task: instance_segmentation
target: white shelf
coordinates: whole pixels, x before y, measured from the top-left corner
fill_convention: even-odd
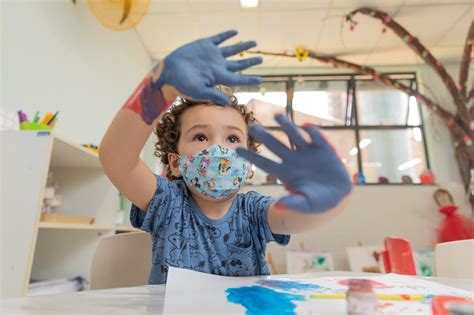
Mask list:
[[[87,168],[100,169],[102,168],[97,154],[78,144],[73,143],[53,133],[54,139],[51,161],[51,167],[72,168]]]
[[[0,131],[2,147],[0,186],[0,211],[5,217],[1,222],[2,235],[9,235],[15,242],[10,242],[1,248],[2,262],[1,266],[2,278],[0,282],[0,298],[17,297],[27,294],[30,279],[40,279],[69,278],[80,275],[88,279],[93,255],[100,238],[122,232],[134,232],[139,230],[129,226],[115,226],[115,217],[119,204],[118,193],[107,177],[102,168],[97,154],[80,145],[65,139],[51,132],[23,131]],[[61,205],[56,209],[58,214],[87,217],[94,217],[96,224],[70,224],[58,222],[39,222],[48,173],[53,173],[54,182],[58,185],[57,191],[62,197]]]
[[[130,226],[112,226],[114,225],[108,226],[104,225],[86,224],[73,224],[69,223],[47,222],[40,222],[38,226],[41,229],[60,229],[65,230],[69,229],[76,230],[85,230],[108,231],[131,232],[137,232],[142,230],[134,228]]]

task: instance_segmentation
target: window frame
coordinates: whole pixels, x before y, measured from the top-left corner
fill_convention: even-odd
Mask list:
[[[423,112],[419,101],[416,102],[420,121],[418,125],[408,125],[409,104],[404,124],[370,125],[359,125],[359,115],[357,103],[357,81],[376,81],[371,76],[367,75],[352,73],[338,73],[336,74],[324,73],[322,74],[287,74],[261,75],[262,79],[262,83],[279,81],[285,83],[287,98],[285,110],[287,116],[294,122],[293,100],[295,83],[302,80],[321,81],[345,81],[347,86],[346,93],[346,105],[344,125],[327,126],[323,125],[318,127],[324,130],[348,130],[353,131],[355,138],[355,145],[357,149],[357,166],[358,172],[364,173],[362,157],[362,152],[360,146],[360,133],[364,130],[389,130],[410,129],[419,128],[421,132],[425,165],[427,169],[431,169],[425,130]],[[384,72],[384,74],[395,80],[408,80],[413,91],[418,91],[418,84],[416,72]],[[420,183],[415,183],[409,184],[388,182],[388,184],[374,183],[367,183],[363,185],[423,185]],[[270,130],[282,130],[277,126],[263,126]],[[238,90],[238,92],[245,92],[245,88]]]

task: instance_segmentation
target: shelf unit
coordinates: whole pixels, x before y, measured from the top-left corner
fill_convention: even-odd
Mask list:
[[[26,131],[1,131],[1,169],[0,204],[2,249],[1,263],[2,276],[0,297],[13,297],[27,295],[30,280],[48,280],[56,278],[70,278],[81,276],[88,279],[92,256],[100,237],[118,233],[139,231],[130,226],[116,226],[114,222],[119,205],[118,193],[106,176],[101,166],[97,154],[81,146],[50,132]],[[53,172],[53,177],[58,185],[58,193],[62,195],[62,205],[56,209],[57,213],[69,215],[95,217],[94,224],[71,224],[56,222],[41,222],[40,218],[42,203],[48,172]]]

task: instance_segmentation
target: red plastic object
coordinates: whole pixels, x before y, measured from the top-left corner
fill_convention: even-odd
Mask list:
[[[410,243],[406,239],[388,237],[384,239],[385,246],[385,250],[381,253],[384,262],[385,270],[388,273],[392,272],[392,273],[408,275],[416,275],[416,270],[411,247]]]
[[[431,171],[429,170],[424,170],[420,176],[420,182],[423,184],[434,184],[435,182],[435,177]]]
[[[460,297],[446,296],[437,296],[432,298],[432,314],[435,315],[449,315],[451,314],[447,308],[448,303],[456,303],[454,302],[463,303],[468,303],[465,299]]]

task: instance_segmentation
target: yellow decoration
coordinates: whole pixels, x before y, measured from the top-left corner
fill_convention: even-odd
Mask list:
[[[309,56],[309,51],[302,47],[298,47],[295,52],[295,55],[297,59],[301,62],[308,58]]]
[[[88,0],[88,4],[91,11],[96,16],[103,26],[115,31],[123,31],[128,30],[138,25],[146,14],[150,5],[151,0]]]

